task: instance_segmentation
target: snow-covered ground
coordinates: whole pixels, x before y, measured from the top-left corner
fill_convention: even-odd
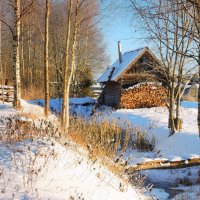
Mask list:
[[[197,120],[197,109],[191,108],[181,108],[181,116],[183,120],[183,128],[180,133],[175,133],[174,135],[169,137],[168,122],[168,112],[166,108],[150,108],[148,109],[122,110],[118,110],[112,113],[115,118],[119,118],[121,119],[130,121],[134,126],[139,126],[143,129],[147,131],[150,136],[154,136],[156,140],[155,151],[157,153],[156,157],[165,158],[171,161],[178,160],[184,160],[194,158],[200,158],[200,141],[198,133]]]
[[[5,117],[9,117],[7,116],[13,115],[17,113],[12,107],[10,103],[6,103],[4,104],[0,103],[0,118]]]
[[[182,182],[185,178],[187,178],[190,184],[194,185],[198,183],[200,184],[200,167],[198,166],[195,166],[191,167],[177,169],[159,170],[155,169],[151,170],[145,170],[141,173],[149,178],[153,183],[158,184],[159,184],[162,179],[162,184],[166,185],[164,186],[172,187],[176,186]]]
[[[80,116],[88,116],[86,117],[90,116],[91,113],[94,105],[96,101],[96,99],[89,97],[85,97],[83,98],[70,98],[70,109],[72,116],[73,114],[77,114]],[[61,113],[62,107],[62,99],[57,98],[55,99],[51,99],[50,102],[50,109],[55,113]],[[37,105],[44,106],[45,103],[44,100],[40,99],[36,100],[32,100],[28,102],[31,104]]]
[[[34,200],[38,199],[45,200],[70,200],[74,199],[95,200],[104,199],[109,200],[147,199],[147,197],[141,195],[139,191],[128,184],[126,184],[100,164],[89,161],[83,150],[70,142],[71,141],[67,141],[67,145],[63,146],[52,138],[40,138],[32,140],[27,140],[19,142],[6,143],[8,142],[0,139],[0,200]],[[0,103],[0,116],[2,119],[18,113],[11,107],[11,104],[4,104]],[[39,115],[43,113],[43,108],[35,105],[31,105],[22,100],[23,110],[25,113],[29,113],[33,112]],[[3,126],[4,119],[1,122],[1,126]]]
[[[117,119],[130,121],[134,126],[138,126],[142,127],[142,129],[147,131],[150,136],[154,136],[156,141],[155,149],[156,157],[165,158],[171,161],[178,160],[184,160],[194,158],[200,158],[200,141],[198,133],[197,120],[197,109],[193,108],[181,108],[181,116],[183,120],[183,128],[180,133],[175,133],[174,135],[169,137],[168,120],[168,112],[166,108],[147,108],[149,109],[142,108],[144,109],[125,110],[123,109],[112,112],[109,116]]]
[[[162,159],[171,161],[180,160],[185,160],[193,158],[200,158],[200,141],[198,133],[197,118],[197,108],[198,104],[195,102],[182,102],[181,115],[182,120],[183,118],[183,129],[179,132],[169,137],[168,120],[168,112],[167,108],[161,107],[148,108],[134,109],[121,109],[114,111],[108,107],[104,107],[98,111],[102,113],[101,117],[105,118],[116,119],[121,123],[125,121],[130,122],[133,126],[137,127],[141,127],[147,133],[150,138],[155,137],[155,147],[154,151],[149,153],[136,151],[132,152],[128,152],[128,156],[131,164],[133,165],[147,161],[150,161],[156,159]],[[77,114],[82,116],[89,117],[93,108],[94,99],[87,97],[88,98],[72,99],[70,100],[71,106],[71,114]],[[61,110],[62,101],[58,99],[52,99],[50,102],[51,109],[59,113]],[[30,101],[36,104],[44,105],[44,102],[42,100]],[[88,103],[92,105],[82,106],[88,102]]]
[[[117,119],[121,124],[125,121],[131,122],[135,127],[139,126],[148,133],[149,137],[155,136],[156,143],[154,151],[150,152],[141,152],[134,150],[127,152],[127,156],[129,157],[129,164],[133,165],[144,162],[158,159],[174,161],[175,160],[186,160],[192,158],[200,158],[200,140],[198,134],[197,119],[197,103],[193,102],[182,102],[181,116],[183,120],[183,128],[180,133],[176,133],[172,136],[169,137],[169,131],[167,126],[168,112],[166,108],[148,108],[129,110],[121,109],[115,111],[108,107],[101,107],[98,112],[102,113],[101,117],[108,118],[112,118]],[[177,194],[173,199],[199,199],[200,188],[198,180],[200,171],[200,166],[176,170],[146,170],[142,173],[147,176],[149,181],[153,182],[155,186],[151,192],[158,198],[164,200],[172,198],[171,194],[173,190],[170,189],[172,186]],[[89,117],[93,108],[94,98],[93,100],[88,98],[89,99],[73,99],[76,101],[71,100],[71,113]],[[109,191],[110,195],[116,195],[121,199],[129,199],[129,194],[133,195],[133,199],[136,199],[135,194],[135,190],[131,189],[126,192],[123,197],[112,191],[105,186],[103,186],[103,195],[104,193],[104,189]],[[23,102],[24,112],[29,113],[30,111],[43,113],[43,108]],[[53,99],[50,103],[52,111],[59,113],[61,109],[62,102],[58,99]],[[4,106],[0,105],[0,116],[5,116],[9,113],[15,114],[17,112],[8,105]],[[195,186],[184,187],[180,185],[181,179],[183,179],[188,176],[190,181]],[[31,101],[32,104],[45,105],[41,99],[36,101]],[[87,190],[83,189],[85,191],[84,195],[87,200],[88,194],[93,198],[100,199],[95,196],[93,197]],[[41,194],[46,195],[44,189],[49,187],[44,187],[39,184]],[[72,194],[78,193],[77,195],[81,193],[82,189],[73,190]],[[74,157],[82,157],[74,152]],[[93,170],[89,170],[88,173],[94,175]],[[66,193],[71,191],[66,185]],[[59,179],[60,181],[58,188],[64,183]],[[97,179],[95,184],[99,184],[98,181],[99,177],[96,177]],[[61,159],[64,164],[69,159],[64,160]],[[106,173],[108,177],[112,177],[107,171]],[[86,167],[93,168],[89,163]],[[113,184],[107,183],[113,189]],[[98,174],[102,170],[97,167],[99,171],[97,172]],[[63,154],[71,154],[72,152],[67,152]],[[85,168],[82,166],[80,170],[83,168],[85,172]],[[76,188],[81,188],[79,184]],[[180,190],[181,194],[176,192]],[[88,181],[86,184],[91,185]],[[75,161],[72,161],[73,166]],[[55,183],[59,182],[57,179]],[[170,191],[167,190],[168,186]],[[65,148],[64,151],[68,151]],[[87,163],[89,161],[83,161]],[[60,173],[59,171],[54,173]],[[102,188],[101,185],[98,187]]]
[[[148,177],[148,179],[154,186],[152,192],[157,198],[164,200],[170,199],[179,200],[183,200],[181,199],[187,200],[191,199],[192,200],[200,199],[200,166],[193,166],[195,167],[190,167],[179,169],[169,169],[161,170],[157,169],[151,170],[146,170],[142,171],[142,174]]]
[[[97,165],[91,164],[88,160],[68,146],[64,147],[62,146],[52,139],[38,139],[33,141],[25,141],[8,145],[0,143],[0,170],[1,174],[0,179],[0,199],[4,200],[9,199],[27,199],[43,199],[58,200],[76,199],[79,197],[90,200],[95,199],[97,200],[102,199],[117,199],[121,200],[136,199],[143,199],[136,191],[128,185],[121,186],[121,181],[118,179],[104,168]]]
[[[126,121],[131,122],[134,126],[138,126],[147,132],[150,137],[154,136],[156,140],[155,148],[153,152],[144,152],[132,151],[128,152],[128,155],[131,165],[135,165],[135,164],[158,159],[161,160],[168,160],[172,161],[179,160],[185,160],[193,158],[200,158],[200,141],[198,133],[197,120],[197,102],[182,102],[181,115],[183,122],[183,128],[180,133],[176,133],[172,136],[169,137],[168,122],[168,112],[166,108],[148,108],[129,110],[122,109],[114,111],[109,111],[109,114],[104,114],[110,117],[113,117],[121,122],[122,121]],[[200,166],[182,169],[172,170],[147,170],[143,171],[143,175],[147,176],[149,181],[154,183],[154,187],[152,193],[158,198],[163,200],[170,199],[174,196],[173,200],[174,199],[200,199]],[[178,194],[180,189],[179,183],[187,177],[191,184],[195,186],[185,187],[185,190],[181,190],[181,194]],[[174,190],[170,189],[173,185]]]

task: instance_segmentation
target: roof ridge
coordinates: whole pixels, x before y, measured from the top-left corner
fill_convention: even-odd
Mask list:
[[[136,49],[125,52],[124,53],[124,54],[133,52],[138,51],[144,49],[150,49],[147,47],[143,47]]]

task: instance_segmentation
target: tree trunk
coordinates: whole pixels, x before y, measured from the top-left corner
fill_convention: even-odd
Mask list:
[[[176,107],[176,122],[175,120],[176,124],[175,126],[177,131],[180,131],[182,127],[182,122],[181,124],[182,121],[180,115],[181,100],[181,93],[180,95],[181,89],[179,84],[178,87],[178,92],[177,90],[178,94],[177,92]]]
[[[2,96],[2,100],[4,104],[4,85],[3,72],[2,57],[2,23],[0,20],[0,65],[1,73],[1,77],[2,91],[1,90]],[[2,5],[0,5],[0,18],[2,14]]]
[[[14,30],[13,33],[13,61],[14,79],[14,100],[13,105],[16,109],[20,109],[21,107],[20,101],[21,95],[21,85],[20,68],[20,44],[19,46],[20,40],[20,33],[21,35],[20,28],[20,0],[15,0],[15,4],[16,6],[14,10],[15,24]]]
[[[199,75],[199,84],[200,82],[200,4],[199,0],[187,0],[187,2],[191,3],[193,5],[197,12],[197,15],[194,15],[194,19],[195,21],[196,27],[198,34],[198,59]],[[200,87],[198,90],[198,114],[197,119],[198,125],[199,137],[200,139]]]
[[[49,0],[46,0],[46,4],[45,21],[45,40],[44,57],[44,69],[45,91],[45,110],[44,112],[46,117],[48,116],[49,112],[49,21],[50,9]]]
[[[169,104],[170,102],[169,111],[169,119],[170,131],[170,135],[173,135],[176,131],[174,117],[174,106],[175,102],[174,97],[174,88],[173,85],[170,91],[170,100]]]
[[[31,43],[32,43],[31,39],[32,41],[31,36],[32,38],[31,29],[31,20],[29,15],[29,22],[28,37],[28,59],[27,74],[27,79],[28,79],[27,83],[28,87],[32,88],[31,87],[32,83],[32,74],[31,59]]]
[[[198,123],[199,137],[200,139],[200,87],[198,90],[198,115],[197,119]],[[198,56],[198,60],[199,74],[199,85],[200,83],[200,45],[199,43]],[[199,29],[200,27],[200,22],[199,24]],[[199,13],[200,15],[200,10]],[[200,41],[200,38],[199,39]]]
[[[76,8],[75,17],[74,28],[73,41],[72,50],[71,67],[70,72],[67,84],[67,89],[66,94],[67,94],[66,98],[67,96],[66,115],[66,127],[68,130],[69,126],[70,110],[69,104],[70,92],[70,87],[72,80],[73,75],[75,70],[75,60],[76,48],[77,40],[78,24],[77,20],[78,16],[78,12],[79,0],[76,0]]]
[[[180,132],[180,131],[182,128],[182,120],[180,115],[181,101],[181,89],[183,81],[182,79],[183,75],[183,70],[182,70],[184,65],[183,66],[181,62],[179,65],[178,74],[178,83],[176,93],[175,99],[176,101],[176,115],[175,124],[176,130]],[[182,62],[184,63],[184,61]]]
[[[20,38],[22,38],[21,43],[21,60],[22,64],[21,71],[22,81],[24,84],[24,79],[26,78],[25,75],[25,63],[24,58],[25,60],[24,55],[24,47],[23,36]],[[22,33],[23,31],[23,25],[22,27]]]
[[[65,65],[64,71],[63,84],[63,97],[62,114],[61,119],[63,128],[65,129],[69,127],[69,115],[68,117],[69,111],[67,111],[69,103],[69,99],[66,97],[70,95],[66,93],[69,93],[67,85],[67,81],[69,68],[69,51],[70,41],[71,27],[71,23],[72,5],[72,0],[69,0],[68,3],[68,11],[67,28],[66,44],[66,48]]]
[[[197,26],[198,31],[199,41],[199,47],[198,45],[199,50],[198,48],[199,51],[198,54],[199,52],[198,59],[199,75],[199,83],[200,81],[200,31],[199,33],[200,29],[200,7],[197,7],[198,20],[197,24],[198,28]],[[200,137],[200,87],[198,90],[198,114],[197,119],[198,123],[199,135],[199,139]]]

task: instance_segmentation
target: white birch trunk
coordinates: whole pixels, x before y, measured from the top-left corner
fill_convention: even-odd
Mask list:
[[[64,129],[68,128],[69,126],[69,111],[66,110],[69,108],[69,98],[66,97],[70,95],[66,93],[69,93],[67,85],[67,81],[69,68],[69,51],[70,43],[71,27],[71,23],[72,5],[72,0],[69,0],[68,3],[68,11],[67,28],[66,46],[65,67],[64,69],[63,86],[63,96],[62,113],[62,125]]]
[[[44,112],[46,117],[48,117],[49,111],[49,21],[50,9],[49,0],[46,0],[46,4],[45,21],[45,40],[44,57],[44,72],[45,78],[44,76],[45,82],[45,108]]]
[[[4,83],[3,72],[2,57],[2,23],[0,20],[0,63],[1,77],[2,91],[2,100],[4,104]],[[1,6],[2,2],[1,1],[0,8],[0,18],[2,15],[2,4]]]
[[[74,30],[73,38],[72,53],[71,67],[69,76],[67,84],[67,90],[66,94],[67,99],[66,112],[66,127],[68,130],[69,126],[70,112],[69,102],[70,94],[70,87],[72,80],[73,75],[75,70],[75,58],[76,48],[77,40],[78,24],[77,20],[78,16],[78,12],[79,0],[76,0],[76,11],[75,15]]]
[[[67,84],[65,86],[63,83],[64,88],[63,103],[63,108],[65,112],[62,113],[65,115],[62,122],[65,130],[68,131],[70,124],[69,125],[70,115],[69,99],[70,97],[70,87],[72,79],[74,73],[75,65],[75,55],[77,39],[78,25],[78,14],[79,4],[79,0],[76,0],[76,9],[75,13],[74,30],[73,36],[72,53],[71,68],[66,71],[65,72],[69,71],[69,74],[68,79],[65,83]],[[66,60],[68,64],[69,66],[69,61],[70,60]],[[70,35],[68,35],[68,40],[70,37]],[[69,57],[67,58],[69,59]],[[68,19],[69,21],[69,18]],[[70,23],[71,25],[71,22]],[[68,44],[69,46],[69,43]],[[69,51],[69,48],[68,49]],[[67,76],[66,77],[67,79]]]
[[[15,2],[16,8],[14,9],[15,25],[13,33],[13,60],[14,78],[14,99],[13,106],[18,109],[21,107],[20,101],[21,95],[21,85],[20,68],[20,44],[19,46],[20,40],[20,36],[21,32],[20,27],[20,0],[15,0]]]

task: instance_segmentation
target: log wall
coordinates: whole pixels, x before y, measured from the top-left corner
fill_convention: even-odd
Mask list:
[[[110,82],[105,86],[104,91],[104,95],[103,102],[104,100],[104,105],[116,107],[118,107],[120,102],[121,94],[121,84],[117,82]]]

